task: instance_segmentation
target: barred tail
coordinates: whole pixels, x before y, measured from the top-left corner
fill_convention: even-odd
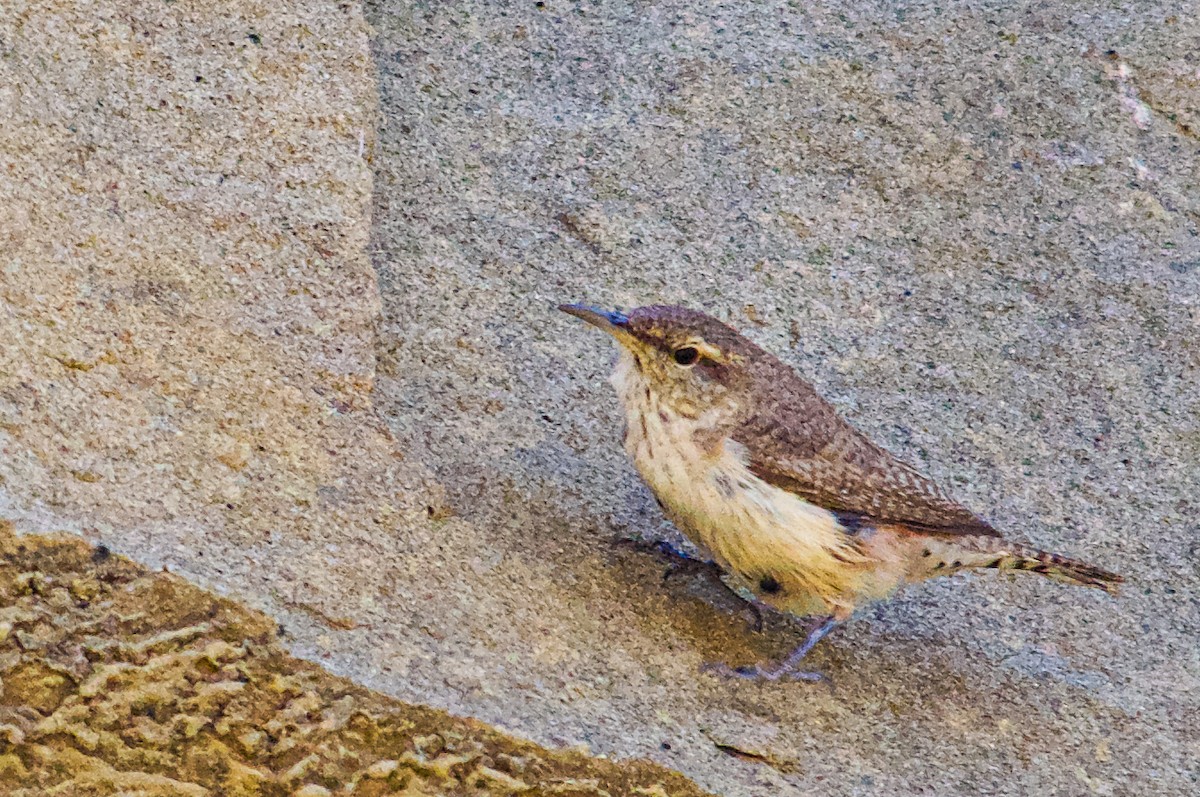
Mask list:
[[[940,535],[916,535],[913,544],[919,544],[920,556],[910,577],[927,578],[945,575],[964,570],[985,569],[1034,572],[1063,583],[1098,588],[1115,595],[1124,579],[1119,575],[1074,559],[1012,542],[997,536],[969,535],[956,536]]]
[[[1064,583],[1101,589],[1113,595],[1119,594],[1119,586],[1124,580],[1122,576],[1086,563],[1056,554],[1022,546],[1009,544],[1005,546],[1008,556],[1002,557],[997,564],[989,564],[985,566],[1005,569],[1035,572]]]

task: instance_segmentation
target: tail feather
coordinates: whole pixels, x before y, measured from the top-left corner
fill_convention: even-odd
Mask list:
[[[1120,584],[1124,582],[1124,578],[1117,574],[1075,559],[1048,552],[1022,546],[1009,546],[1009,556],[1001,560],[997,567],[1004,569],[1027,571],[1041,574],[1058,581],[1070,584],[1101,589],[1113,595],[1118,594]]]
[[[1081,561],[1016,543],[994,536],[946,536],[918,535],[920,555],[913,576],[920,578],[936,577],[964,570],[985,569],[1034,572],[1063,583],[1101,589],[1115,596],[1124,579],[1119,575]]]

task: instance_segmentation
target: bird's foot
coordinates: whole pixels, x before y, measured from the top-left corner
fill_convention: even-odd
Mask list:
[[[711,663],[703,666],[700,671],[726,678],[737,678],[745,680],[764,680],[773,682],[786,678],[792,680],[819,681],[825,678],[819,673],[796,670],[797,666],[826,634],[836,626],[838,620],[830,616],[809,633],[805,641],[776,666],[772,667],[757,666],[749,667],[745,666],[735,667],[722,663]]]
[[[655,541],[623,538],[618,540],[617,544],[638,550],[658,553],[670,560],[670,564],[663,576],[664,581],[676,575],[715,572],[719,574],[721,568],[713,561],[696,557],[666,540],[659,539]]]
[[[763,633],[765,618],[767,611],[774,611],[770,606],[757,600],[746,601],[740,615],[746,619],[749,626],[756,633]]]
[[[812,671],[788,670],[782,667],[766,668],[759,666],[745,666],[733,667],[725,663],[716,662],[703,665],[700,671],[723,678],[756,681],[800,680],[812,682],[816,682],[826,679],[823,674]]]
[[[765,612],[772,608],[749,595],[745,595],[722,579],[723,572],[717,562],[695,556],[666,540],[649,540],[620,538],[616,544],[638,550],[658,553],[669,560],[669,564],[662,577],[664,582],[678,575],[702,575],[715,577],[727,591],[744,602],[743,612],[748,613],[747,622],[756,633],[761,633],[764,627]]]

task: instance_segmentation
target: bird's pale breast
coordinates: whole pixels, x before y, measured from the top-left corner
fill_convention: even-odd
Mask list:
[[[679,529],[763,602],[796,615],[848,613],[861,601],[880,598],[894,590],[904,579],[903,564],[878,549],[882,539],[870,544],[847,533],[834,514],[756,477],[747,467],[743,450],[731,440],[703,446],[705,417],[691,418],[675,412],[648,389],[629,355],[623,355],[612,379],[626,410],[626,449],[640,474]]]

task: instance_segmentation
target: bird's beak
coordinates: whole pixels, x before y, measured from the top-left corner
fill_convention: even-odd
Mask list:
[[[564,312],[582,319],[614,336],[619,341],[623,343],[629,342],[632,338],[628,328],[629,320],[626,315],[618,311],[608,311],[592,306],[580,304],[562,304],[558,309]]]

